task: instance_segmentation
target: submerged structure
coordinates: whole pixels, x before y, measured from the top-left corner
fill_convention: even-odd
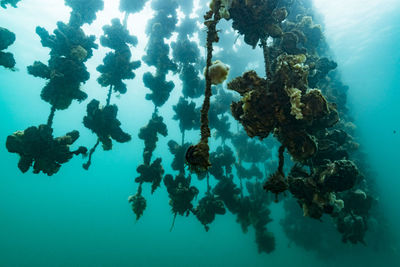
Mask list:
[[[144,141],[143,163],[132,162],[138,173],[131,173],[137,186],[136,192],[128,199],[137,220],[145,220],[147,201],[143,192],[145,183],[151,185],[151,195],[160,187],[167,191],[173,216],[195,216],[207,232],[216,218],[229,212],[234,214],[244,233],[251,225],[255,230],[255,239],[259,252],[270,253],[275,249],[275,238],[268,226],[272,219],[269,205],[283,200],[286,214],[281,224],[287,236],[297,244],[306,247],[309,236],[318,236],[310,248],[317,250],[324,247],[317,244],[324,239],[325,232],[314,232],[294,209],[299,209],[304,216],[319,220],[326,214],[333,218],[323,223],[334,223],[344,242],[366,244],[365,236],[370,216],[381,216],[373,211],[378,199],[370,187],[373,178],[353,136],[354,125],[346,107],[346,88],[336,70],[337,65],[330,57],[321,25],[317,23],[311,2],[307,0],[224,0],[200,1],[200,9],[204,16],[200,19],[188,16],[194,10],[193,1],[181,0],[120,0],[120,11],[125,13],[124,20],[112,19],[109,25],[104,25],[100,45],[110,50],[96,70],[101,74],[97,80],[100,86],[106,88],[105,101],[93,99],[87,104],[87,113],[82,115],[83,125],[96,135],[95,143],[89,151],[84,145],[72,151],[71,146],[79,140],[79,132],[74,130],[61,137],[54,137],[52,125],[56,113],[69,108],[73,101],[84,102],[88,97],[83,85],[91,77],[85,65],[98,47],[94,36],[87,36],[81,26],[91,24],[96,18],[96,12],[103,9],[103,0],[66,0],[65,4],[73,8],[68,23],[58,22],[53,34],[38,25],[36,32],[40,37],[42,46],[51,49],[48,64],[38,61],[27,67],[28,74],[47,80],[40,99],[50,104],[50,113],[46,123],[16,132],[8,136],[6,144],[8,151],[19,155],[18,168],[24,173],[33,167],[33,172],[53,175],[76,154],[89,155],[83,164],[83,169],[95,168],[94,152],[100,143],[104,150],[112,150],[112,141],[124,143],[134,138],[132,134],[124,131],[117,117],[119,109],[112,101],[113,94],[123,95],[130,90],[126,80],[141,78],[145,88],[132,88],[136,90],[149,90],[145,100],[152,102],[154,109],[147,124],[140,129],[137,137]],[[145,54],[140,62],[132,60],[132,52],[140,40],[128,31],[129,15],[140,12],[147,3],[154,10],[153,18],[147,22],[146,32],[148,39]],[[168,101],[172,90],[179,90],[179,100],[172,108],[181,133],[180,140],[173,140],[168,134],[170,127],[158,109]],[[0,26],[0,65],[11,69],[16,65],[12,53],[2,52],[15,41],[15,34]],[[246,46],[262,50],[264,73],[244,69],[247,58],[241,51]],[[170,162],[155,153],[159,138],[168,138],[168,148],[173,159],[170,163],[174,174],[166,173],[164,166]],[[153,68],[136,78],[135,70],[145,66]],[[197,132],[199,140],[188,141],[185,132]],[[17,1],[1,1],[1,7],[16,6]],[[244,42],[232,50],[237,34]],[[186,15],[178,23],[178,9]],[[206,183],[206,190],[202,193],[198,183]],[[203,45],[207,49],[204,58],[199,48]],[[200,21],[204,28],[197,27]]]

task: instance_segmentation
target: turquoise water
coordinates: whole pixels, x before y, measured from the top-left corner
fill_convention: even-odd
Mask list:
[[[385,210],[390,216],[394,226],[400,222],[400,213],[396,212],[393,205],[397,202],[400,179],[399,167],[397,162],[400,139],[398,132],[400,125],[398,118],[400,113],[400,107],[397,103],[400,98],[399,92],[400,84],[400,52],[398,47],[400,29],[399,6],[398,1],[388,1],[384,4],[373,1],[367,5],[362,5],[363,1],[354,1],[360,9],[357,13],[350,17],[351,12],[341,8],[343,16],[336,18],[326,16],[332,26],[327,25],[327,33],[338,62],[341,67],[343,78],[351,88],[349,94],[351,109],[354,115],[360,137],[360,142],[368,153],[369,162],[377,173],[377,185],[381,193],[381,200],[384,204]],[[370,16],[370,20],[366,21],[360,18]]]
[[[288,239],[279,224],[284,215],[282,202],[270,204],[272,221],[267,229],[275,234],[276,250],[270,254],[258,254],[253,227],[245,235],[233,214],[218,216],[207,233],[194,216],[177,217],[173,231],[169,231],[173,218],[164,184],[151,196],[149,186],[144,186],[147,207],[142,218],[137,223],[127,199],[138,190],[134,179],[137,175],[136,168],[142,161],[143,141],[137,138],[140,128],[148,123],[155,106],[149,101],[144,101],[148,90],[142,83],[142,75],[150,69],[145,63],[136,71],[136,79],[127,81],[128,93],[111,99],[119,108],[118,117],[126,131],[132,135],[132,141],[122,144],[114,142],[112,151],[97,150],[93,157],[93,163],[88,172],[82,169],[83,158],[77,156],[62,166],[59,172],[52,176],[33,174],[31,170],[24,174],[17,169],[18,155],[8,153],[5,145],[7,136],[18,130],[45,123],[50,110],[49,104],[40,100],[40,91],[46,82],[27,74],[26,67],[36,60],[47,62],[49,49],[42,47],[34,29],[38,25],[53,31],[57,21],[68,21],[70,9],[64,6],[64,1],[22,0],[15,9],[0,10],[0,26],[14,31],[18,40],[7,50],[14,54],[17,63],[15,72],[0,67],[0,94],[2,121],[0,125],[0,153],[2,175],[0,175],[0,266],[379,266],[400,266],[400,248],[398,244],[400,218],[398,189],[400,185],[399,157],[400,141],[400,107],[397,102],[400,98],[400,4],[393,1],[365,8],[359,3],[350,8],[361,11],[353,16],[344,12],[333,12],[332,8],[317,4],[325,23],[325,35],[343,80],[350,88],[348,105],[357,127],[357,139],[367,156],[368,163],[376,173],[376,188],[379,193],[379,208],[385,216],[385,232],[383,248],[377,249],[367,236],[366,245],[342,244],[332,224],[326,228],[334,236],[329,255],[323,257],[315,251],[303,249]],[[81,135],[76,144],[91,147],[96,143],[96,136],[83,126],[82,120],[86,112],[86,104],[93,98],[105,101],[107,92],[97,84],[97,67],[108,50],[101,47],[87,63],[91,78],[82,88],[90,96],[82,103],[74,102],[66,111],[56,111],[53,127],[55,136],[63,135],[73,129],[78,129]],[[170,166],[172,159],[167,143],[172,138],[179,142],[181,136],[172,107],[179,101],[181,87],[179,77],[170,73],[167,77],[177,83],[169,99],[159,110],[169,128],[168,138],[161,137],[154,153],[155,157],[162,157],[165,173],[175,173]],[[131,15],[128,22],[129,31],[138,37],[139,45],[131,50],[136,61],[144,55],[148,39],[145,34],[145,23],[153,14],[148,4],[141,13]],[[99,37],[102,33],[101,27],[115,17],[123,18],[115,1],[105,1],[105,11],[100,12],[94,24],[84,26],[85,32]],[[245,57],[251,63],[247,66],[231,66],[231,72],[240,72],[253,68],[263,74],[262,50],[247,48]],[[198,130],[186,133],[186,141],[198,142]],[[193,177],[193,182],[203,193],[206,188],[205,180],[200,181]],[[204,43],[205,31],[199,31],[199,42]],[[201,23],[203,7],[197,9]],[[226,22],[221,22],[221,27],[228,27]],[[232,32],[232,41],[237,36]]]

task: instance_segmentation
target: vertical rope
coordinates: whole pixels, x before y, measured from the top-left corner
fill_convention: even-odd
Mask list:
[[[95,145],[90,149],[88,160],[84,165],[83,163],[83,168],[86,170],[88,170],[91,164],[91,162],[92,156],[100,142],[100,141],[98,138],[97,141]]]
[[[106,106],[109,106],[110,104],[111,97],[112,93],[112,86],[111,84],[108,92],[106,103]]]
[[[47,126],[52,127],[53,121],[55,114],[56,109],[54,105],[51,107],[51,111],[48,118],[47,122]]]
[[[123,27],[126,28],[127,28],[127,23],[129,15],[128,11],[127,13],[126,11],[124,16],[123,23]]]
[[[181,145],[183,147],[184,146],[185,136],[185,130],[182,131]]]
[[[170,231],[171,233],[174,227],[175,222],[177,215],[176,211],[174,214],[174,215],[171,227],[170,226]]]
[[[206,80],[205,95],[203,105],[201,111],[201,142],[207,144],[208,144],[208,138],[211,136],[210,131],[208,124],[209,122],[208,118],[208,114],[210,106],[210,99],[212,94],[211,85],[212,87],[211,78],[209,75],[209,69],[212,64],[213,42],[218,42],[218,37],[216,29],[216,26],[220,19],[219,8],[220,10],[220,1],[216,1],[215,8],[216,12],[214,14],[214,19],[210,22],[208,26],[207,37],[207,46],[206,44],[207,51],[207,55],[205,75]]]
[[[261,44],[263,51],[265,67],[265,73],[268,80],[271,79],[272,76],[271,71],[269,56],[269,49],[266,42],[266,39],[262,38],[264,39],[261,39]]]

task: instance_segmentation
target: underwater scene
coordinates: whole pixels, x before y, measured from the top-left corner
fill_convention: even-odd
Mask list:
[[[343,267],[400,266],[400,6],[397,0],[19,0],[0,0],[0,109],[2,120],[0,127],[0,266],[256,266]]]

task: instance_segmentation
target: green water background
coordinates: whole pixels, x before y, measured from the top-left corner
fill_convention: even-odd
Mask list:
[[[40,100],[40,91],[45,82],[27,74],[26,67],[36,60],[47,62],[49,49],[41,47],[39,39],[33,31],[37,25],[53,30],[57,20],[67,21],[69,9],[63,6],[63,1],[26,0],[21,2],[18,9],[0,10],[0,25],[17,33],[17,42],[9,49],[16,57],[18,71],[13,72],[0,68],[0,170],[0,266],[366,266],[400,266],[399,253],[390,251],[377,253],[369,247],[347,245],[346,253],[340,253],[328,261],[320,259],[312,252],[304,250],[289,243],[278,224],[283,215],[281,203],[271,205],[273,221],[269,226],[269,230],[274,232],[277,242],[276,251],[269,255],[258,254],[253,229],[244,235],[232,215],[218,216],[208,233],[193,216],[186,218],[178,217],[173,231],[169,232],[172,219],[166,189],[160,189],[152,196],[145,190],[148,206],[143,217],[137,224],[127,201],[128,196],[137,190],[134,181],[136,166],[142,162],[143,142],[136,138],[139,129],[147,123],[153,109],[152,104],[143,100],[147,91],[140,80],[147,67],[143,64],[134,81],[128,82],[128,94],[112,99],[120,108],[119,117],[124,127],[135,138],[127,144],[114,144],[112,152],[96,151],[92,168],[88,172],[81,168],[82,158],[75,158],[61,168],[60,172],[52,177],[29,173],[23,174],[17,169],[17,155],[8,153],[4,146],[7,135],[30,126],[45,123],[50,110],[49,105]],[[399,199],[400,177],[399,159],[400,141],[400,45],[400,4],[389,9],[383,15],[365,14],[358,18],[359,26],[341,24],[338,17],[336,24],[326,24],[326,34],[345,81],[350,87],[349,98],[351,111],[355,118],[362,148],[368,153],[371,163],[376,171],[382,206],[388,218],[394,235],[400,235],[397,227],[400,223]],[[91,147],[97,138],[82,126],[82,121],[88,101],[94,97],[104,102],[106,97],[106,91],[97,85],[95,68],[101,61],[106,50],[98,50],[88,64],[92,77],[83,87],[90,97],[82,104],[74,103],[68,110],[57,112],[54,120],[55,136],[61,135],[73,129],[81,131],[81,137],[77,143]],[[179,124],[171,120],[173,113],[171,107],[178,101],[180,84],[177,80],[176,87],[169,100],[160,111],[168,122],[169,136],[160,140],[155,154],[162,156],[166,173],[173,173],[169,165],[172,159],[166,145],[170,137],[180,141]],[[143,37],[145,15],[138,14],[131,17],[132,33],[139,36],[139,47],[133,51],[135,59],[141,58],[147,40]],[[106,1],[107,13],[100,14],[97,22],[85,28],[86,32],[100,34],[102,25],[107,24],[112,17],[119,15],[113,3]],[[197,133],[191,133],[187,138],[197,142]],[[249,49],[249,53],[257,57],[262,52]],[[197,185],[204,191],[204,183],[196,181]],[[336,251],[333,245],[332,254]]]

